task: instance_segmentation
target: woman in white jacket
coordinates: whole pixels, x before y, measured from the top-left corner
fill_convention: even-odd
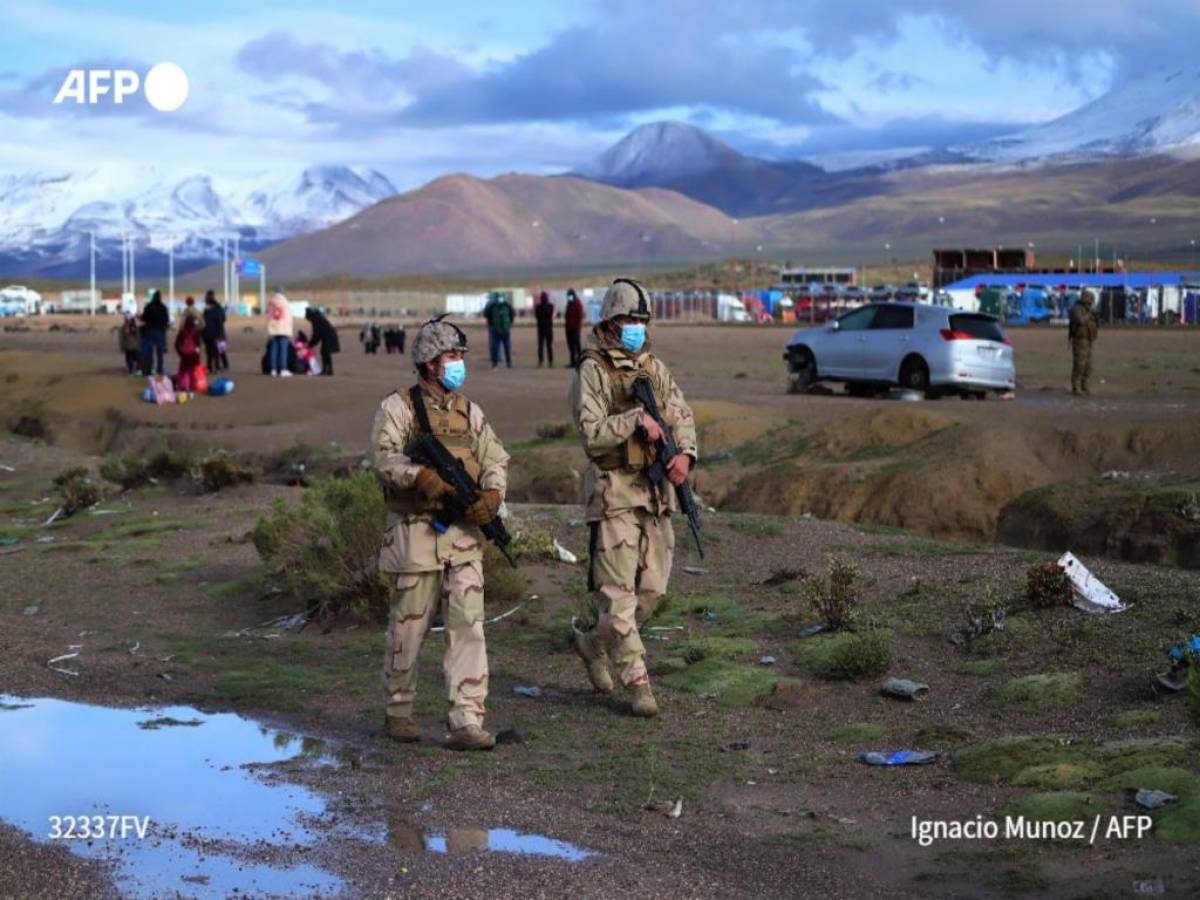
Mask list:
[[[268,356],[269,367],[272,377],[291,377],[292,373],[288,367],[288,349],[292,339],[293,329],[293,318],[289,303],[285,295],[277,291],[271,298],[268,305],[268,333],[269,337]]]

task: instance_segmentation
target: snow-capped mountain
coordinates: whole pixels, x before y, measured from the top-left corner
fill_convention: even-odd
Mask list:
[[[655,185],[741,163],[748,158],[699,128],[680,122],[657,122],[637,127],[593,160],[576,170],[573,174],[619,187],[634,187]]]
[[[659,187],[675,190],[734,215],[751,215],[779,211],[802,204],[813,179],[823,174],[819,167],[804,161],[772,161],[743,154],[697,127],[679,122],[658,122],[638,127],[594,159],[570,174],[613,186],[626,188]]]
[[[1149,153],[1181,151],[1200,144],[1200,67],[1172,70],[1122,82],[1095,100],[1050,122],[963,149],[977,159],[1003,161],[1070,155],[1081,156],[1137,155]]]
[[[138,266],[149,272],[161,267],[164,254],[173,246],[179,272],[219,259],[222,240],[239,239],[242,248],[249,250],[338,222],[397,192],[387,178],[376,171],[326,165],[307,168],[299,172],[251,174],[239,177],[180,174],[157,166],[107,166],[76,172],[0,175],[0,264],[11,273],[76,275],[87,270],[90,238],[94,233],[99,253],[98,268],[104,276],[120,271],[120,245],[126,234],[148,258]]]

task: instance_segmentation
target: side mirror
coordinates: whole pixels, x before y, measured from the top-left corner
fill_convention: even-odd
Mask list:
[[[839,330],[839,324],[837,320],[831,320],[827,325],[827,330],[831,332],[835,332]]]

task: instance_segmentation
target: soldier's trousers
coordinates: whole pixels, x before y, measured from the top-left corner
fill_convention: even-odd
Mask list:
[[[482,725],[488,686],[488,670],[484,632],[484,583],[481,561],[471,561],[440,571],[400,574],[391,601],[384,665],[384,680],[387,693],[387,712],[388,716],[411,717],[417,678],[417,661],[422,642],[440,605],[444,626],[446,648],[443,661],[447,697],[450,705],[449,725],[452,730],[471,724]]]
[[[674,537],[669,515],[657,516],[646,510],[630,509],[612,514],[595,524],[597,531],[592,562],[592,575],[599,618],[594,638],[614,661],[621,681],[626,687],[648,682],[644,647],[637,627],[652,614],[667,586],[673,557]]]
[[[1073,361],[1072,367],[1071,382],[1073,391],[1087,390],[1088,382],[1091,372],[1091,345],[1088,341],[1076,339],[1071,342]]]

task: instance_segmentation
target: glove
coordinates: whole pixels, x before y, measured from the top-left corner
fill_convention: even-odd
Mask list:
[[[496,517],[501,503],[501,496],[499,490],[487,489],[480,492],[480,498],[465,512],[465,518],[472,524],[478,526],[486,525]]]
[[[651,443],[655,443],[664,437],[662,430],[655,419],[653,419],[648,413],[642,412],[640,426],[645,430],[647,440]]]
[[[434,503],[443,496],[454,494],[453,488],[441,478],[439,474],[433,469],[428,467],[422,467],[415,479],[414,485],[418,493],[429,503]]]

